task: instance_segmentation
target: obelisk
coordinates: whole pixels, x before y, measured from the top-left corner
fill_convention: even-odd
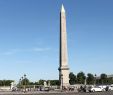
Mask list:
[[[60,85],[63,90],[63,87],[65,87],[69,86],[69,73],[68,60],[67,45],[67,40],[66,25],[66,15],[65,10],[63,5],[62,5],[60,13],[60,60],[59,75]]]

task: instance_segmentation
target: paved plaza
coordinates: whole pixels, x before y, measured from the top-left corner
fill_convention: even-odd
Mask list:
[[[25,92],[27,93],[21,92],[0,92],[0,95],[113,95],[113,91],[104,92],[100,92],[88,93],[82,92],[84,93],[70,92],[53,92],[49,91],[51,92]]]

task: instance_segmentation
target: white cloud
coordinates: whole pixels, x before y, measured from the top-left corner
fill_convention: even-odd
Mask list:
[[[22,52],[41,52],[50,50],[50,48],[46,48],[45,46],[45,48],[41,48],[35,47],[36,48],[26,49],[12,49],[8,51],[0,53],[2,54],[0,55],[11,55]]]
[[[16,53],[22,51],[19,49],[12,49],[8,51],[2,53],[2,55],[12,55]]]
[[[50,48],[34,48],[33,51],[41,52],[50,50]]]

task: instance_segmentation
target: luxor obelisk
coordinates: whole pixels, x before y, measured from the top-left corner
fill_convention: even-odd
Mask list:
[[[60,84],[61,88],[69,86],[69,74],[68,59],[67,44],[67,40],[66,25],[66,15],[65,10],[63,5],[62,5],[60,13],[60,59],[59,74],[59,78],[60,82],[61,86]]]

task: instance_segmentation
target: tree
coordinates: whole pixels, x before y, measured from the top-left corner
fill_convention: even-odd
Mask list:
[[[101,83],[101,79],[96,78],[96,84],[100,85]]]
[[[0,86],[10,86],[12,82],[15,82],[12,80],[0,80]]]
[[[70,80],[69,81],[70,84],[72,85],[76,83],[76,75],[75,75],[71,72],[69,75]]]
[[[50,81],[50,85],[55,85],[59,86],[60,85],[60,81],[59,80],[48,80],[48,83]]]
[[[107,75],[103,73],[100,75],[101,82],[102,84],[106,84],[107,82]]]
[[[79,72],[77,75],[77,83],[82,84],[86,83],[85,82],[86,77],[84,73],[83,72]]]
[[[35,85],[35,83],[33,82],[29,82],[29,85]]]
[[[29,79],[26,78],[21,81],[21,85],[29,85],[30,82]]]
[[[39,82],[35,82],[34,85],[39,85]]]
[[[108,85],[109,84],[113,84],[113,79],[111,77],[106,79],[108,80],[106,81]]]
[[[40,85],[44,85],[44,80],[40,79],[38,83]]]
[[[94,74],[88,73],[87,76],[87,84],[94,84],[95,80],[94,76],[92,75]]]

